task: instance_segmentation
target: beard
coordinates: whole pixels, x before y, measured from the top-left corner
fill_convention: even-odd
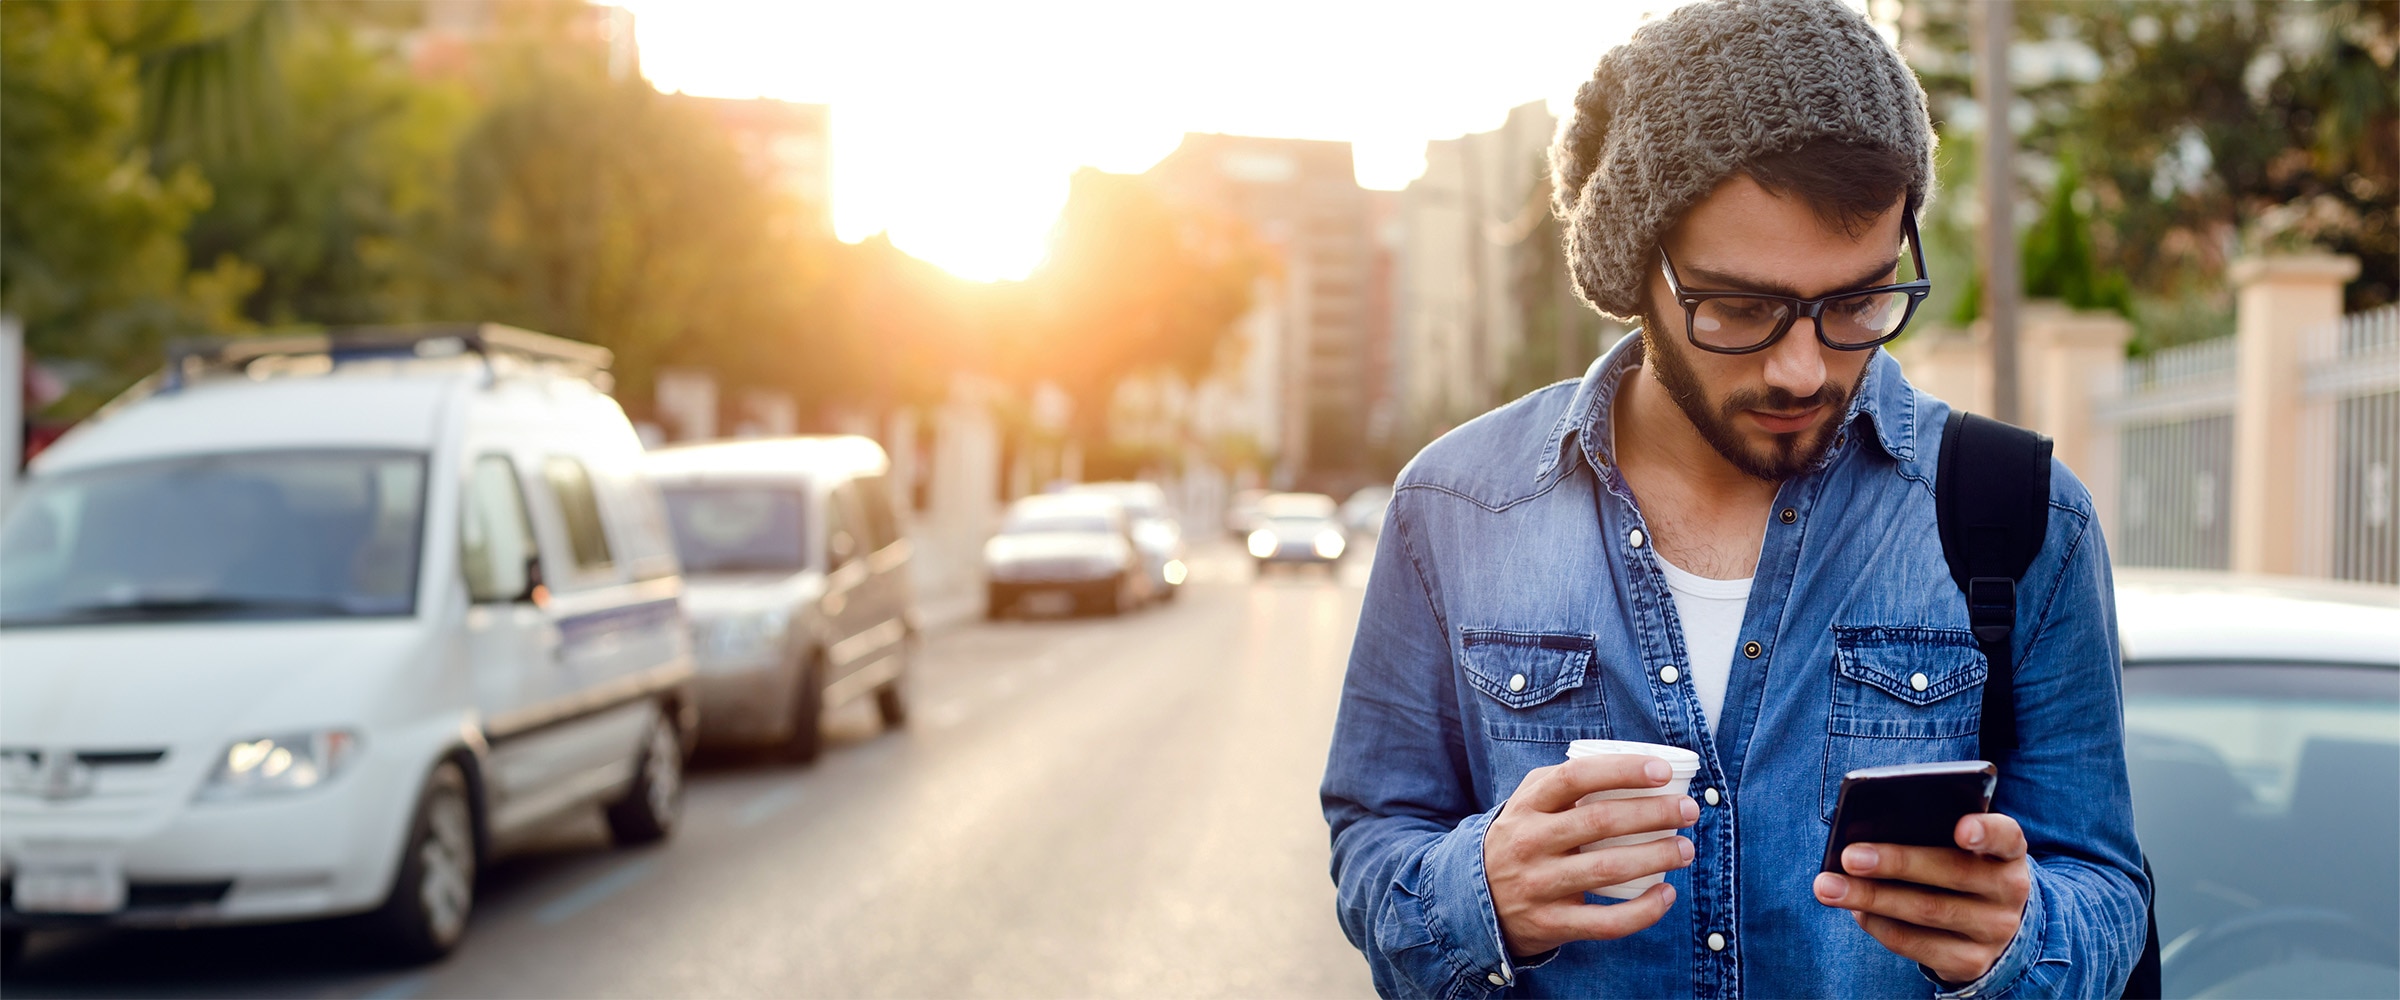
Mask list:
[[[1747,475],[1774,483],[1796,476],[1828,453],[1850,400],[1864,380],[1868,366],[1862,367],[1858,379],[1846,388],[1829,380],[1808,396],[1798,396],[1776,386],[1738,389],[1712,407],[1682,344],[1672,343],[1655,316],[1644,316],[1642,343],[1650,369],[1666,392],[1707,443],[1728,462]],[[1831,416],[1805,431],[1769,434],[1761,444],[1738,428],[1736,422],[1745,409],[1787,412],[1822,405]]]

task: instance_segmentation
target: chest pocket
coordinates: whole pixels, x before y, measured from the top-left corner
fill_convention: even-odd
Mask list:
[[[1468,707],[1469,733],[1481,729],[1482,745],[1497,796],[1506,797],[1532,768],[1564,762],[1567,744],[1576,739],[1609,737],[1601,684],[1591,682],[1597,653],[1590,635],[1468,629],[1463,633],[1462,656],[1465,679],[1482,696]]]
[[[1511,709],[1528,709],[1585,684],[1594,658],[1594,645],[1590,636],[1472,629],[1463,632],[1463,658],[1468,681],[1479,691]]]
[[[1989,666],[1971,633],[1961,630],[1901,627],[1837,627],[1835,656],[1821,812],[1830,822],[1843,775],[1854,769],[1898,764],[1967,759],[1975,755],[1981,714],[1981,697]]]

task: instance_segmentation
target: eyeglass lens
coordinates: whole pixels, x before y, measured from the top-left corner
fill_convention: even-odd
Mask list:
[[[1738,296],[1717,296],[1702,300],[1693,310],[1691,321],[1693,335],[1706,346],[1729,349],[1750,348],[1771,339],[1791,318],[1795,310],[1790,302],[1775,299]],[[1909,298],[1905,292],[1870,292],[1828,300],[1822,308],[1823,338],[1836,344],[1855,345],[1872,343],[1893,333],[1908,314]]]

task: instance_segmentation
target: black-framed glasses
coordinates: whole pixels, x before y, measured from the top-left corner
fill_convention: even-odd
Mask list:
[[[1802,316],[1814,321],[1820,343],[1837,350],[1854,351],[1873,349],[1897,337],[1931,290],[1914,217],[1905,217],[1904,229],[1917,279],[1910,281],[1806,299],[1760,292],[1723,292],[1687,289],[1682,285],[1664,248],[1660,246],[1661,266],[1670,290],[1687,315],[1687,339],[1698,348],[1719,354],[1746,354],[1764,350],[1781,339]]]

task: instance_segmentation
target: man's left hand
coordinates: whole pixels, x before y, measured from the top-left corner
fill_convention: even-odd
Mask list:
[[[1955,848],[1856,843],[1845,848],[1840,861],[1847,875],[1817,874],[1813,891],[1822,904],[1851,910],[1861,927],[1888,950],[1928,967],[1947,984],[1962,985],[1981,977],[2003,954],[2017,931],[2032,884],[2023,831],[2014,819],[1994,812],[1963,817],[1954,830]]]

